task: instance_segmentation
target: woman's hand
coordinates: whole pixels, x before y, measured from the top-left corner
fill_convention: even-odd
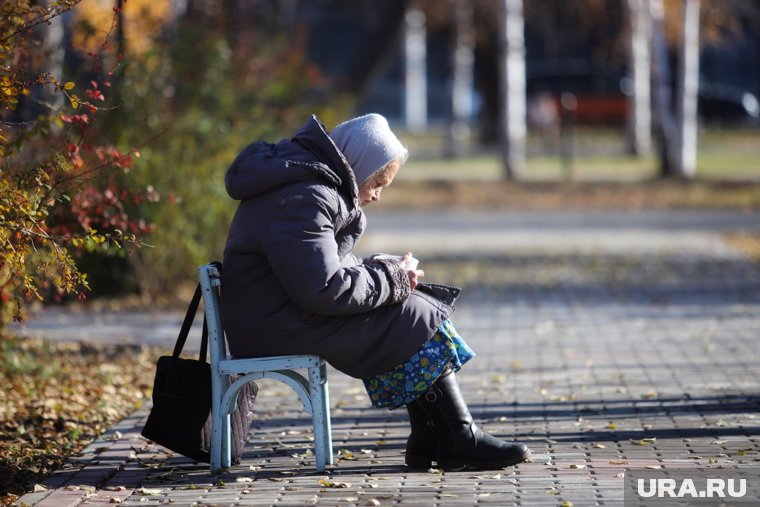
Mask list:
[[[418,283],[420,278],[424,276],[424,271],[415,269],[407,269],[406,271],[409,278],[410,285],[410,289],[414,290]],[[403,256],[400,262],[402,265],[406,265],[407,261],[413,257],[411,252]]]
[[[410,284],[410,290],[414,290],[418,283],[418,279],[424,276],[424,271],[420,270],[407,270],[407,274],[409,278]]]

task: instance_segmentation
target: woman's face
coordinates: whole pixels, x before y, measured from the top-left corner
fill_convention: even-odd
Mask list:
[[[388,166],[383,170],[377,172],[361,185],[359,187],[359,199],[361,208],[378,200],[383,189],[391,184],[400,167],[400,162],[394,162]]]

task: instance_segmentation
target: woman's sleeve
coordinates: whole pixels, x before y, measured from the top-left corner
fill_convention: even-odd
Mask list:
[[[334,228],[338,208],[331,195],[318,191],[318,187],[310,187],[307,192],[291,194],[283,199],[270,218],[266,242],[266,252],[272,269],[293,301],[305,311],[322,315],[340,315],[362,313],[385,305],[404,301],[410,294],[410,284],[407,274],[398,263],[382,261],[343,267],[339,257]]]
[[[363,259],[352,253],[348,253],[348,254],[344,256],[341,260],[341,267],[353,267],[364,263]]]

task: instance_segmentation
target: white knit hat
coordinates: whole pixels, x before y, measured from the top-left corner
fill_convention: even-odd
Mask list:
[[[399,158],[404,163],[408,155],[408,151],[392,132],[386,119],[382,115],[371,113],[366,115],[351,119],[336,126],[330,136],[341,151],[352,168],[355,174],[357,182],[360,185],[366,181],[377,171],[393,160]]]

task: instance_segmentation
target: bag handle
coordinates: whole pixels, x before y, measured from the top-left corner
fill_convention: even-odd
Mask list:
[[[189,306],[181,327],[172,356],[174,360],[179,357],[185,344],[191,327],[198,309],[201,297],[201,286],[198,284]],[[208,342],[208,328],[205,314],[204,316],[201,344],[199,356],[200,361],[206,362]]]

